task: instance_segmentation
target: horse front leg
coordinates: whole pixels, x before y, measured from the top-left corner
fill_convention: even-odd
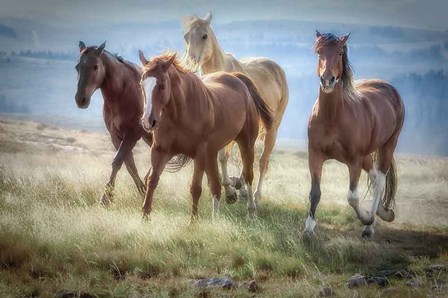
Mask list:
[[[100,203],[104,205],[108,205],[112,200],[113,196],[113,192],[116,176],[122,165],[125,160],[131,152],[139,138],[138,134],[137,134],[132,131],[129,131],[125,133],[122,141],[119,144],[118,149],[112,163],[112,170],[110,176],[109,181],[106,185],[105,190],[101,198]],[[117,147],[118,140],[118,136],[116,134],[111,136],[114,143],[115,147]]]
[[[148,219],[152,209],[153,194],[159,182],[160,176],[169,160],[171,159],[173,155],[162,152],[152,147],[151,152],[151,163],[152,167],[151,172],[147,180],[145,199],[142,207],[143,219]]]
[[[314,229],[316,225],[315,214],[321,196],[320,183],[321,181],[322,167],[324,160],[322,156],[318,153],[309,148],[309,168],[311,179],[311,190],[309,194],[310,206],[307,219],[305,225],[304,234],[314,234]]]

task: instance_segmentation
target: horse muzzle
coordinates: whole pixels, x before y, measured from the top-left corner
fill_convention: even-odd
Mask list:
[[[336,85],[339,81],[339,79],[336,79],[333,75],[331,78],[327,79],[325,79],[322,75],[320,78],[320,84],[321,90],[325,93],[332,93],[334,90],[336,86]]]
[[[149,133],[150,132],[154,130],[156,126],[156,120],[151,117],[147,118],[142,118],[141,121],[141,125],[145,131]]]
[[[78,106],[78,108],[84,109],[88,108],[88,107],[90,103],[90,97],[84,96],[86,95],[78,95],[78,93],[75,97],[76,102]]]

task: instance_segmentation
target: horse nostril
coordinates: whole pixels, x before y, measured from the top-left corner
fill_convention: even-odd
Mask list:
[[[335,81],[335,77],[333,75],[330,80],[330,82],[332,85]]]
[[[324,80],[325,81],[322,75],[320,78],[321,85],[322,84],[324,84]]]
[[[151,125],[153,128],[155,125],[156,121],[154,119]]]

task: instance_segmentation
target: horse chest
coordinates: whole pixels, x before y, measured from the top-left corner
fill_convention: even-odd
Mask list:
[[[315,133],[310,133],[311,138],[310,139],[310,144],[314,149],[319,151],[323,153],[328,159],[334,159],[338,160],[342,162],[347,160],[350,155],[350,144],[347,144],[344,136],[344,132],[337,128],[332,126],[323,126],[318,129],[313,132]]]

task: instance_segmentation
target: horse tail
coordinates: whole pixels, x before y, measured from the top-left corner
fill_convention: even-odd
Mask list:
[[[394,208],[396,204],[395,201],[395,197],[397,190],[398,179],[397,172],[396,163],[394,158],[393,158],[389,169],[386,174],[385,188],[384,193],[382,199],[382,204],[385,210],[395,209]],[[373,182],[368,175],[368,179],[369,189]],[[374,162],[375,160],[376,162],[378,153],[376,151],[373,155]]]
[[[175,155],[167,164],[165,168],[166,171],[172,173],[178,172],[182,168],[190,163],[192,159],[186,155],[182,154],[177,154],[179,155]]]
[[[386,210],[393,209],[395,206],[395,197],[397,189],[397,184],[398,180],[397,177],[396,164],[394,158],[392,158],[391,166],[390,167],[386,175],[386,177],[385,190],[383,195],[382,202],[383,205]]]
[[[257,88],[254,83],[249,77],[242,73],[234,72],[236,73],[231,73],[238,78],[246,85],[253,100],[261,120],[266,130],[270,130],[273,126],[274,118],[273,113],[270,108],[262,98]]]

